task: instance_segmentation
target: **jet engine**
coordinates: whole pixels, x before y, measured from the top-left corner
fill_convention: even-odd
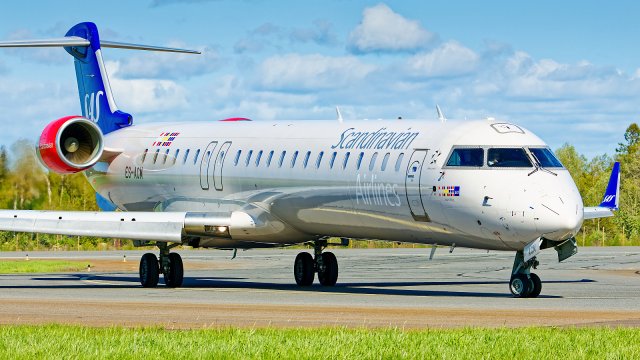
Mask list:
[[[68,116],[56,120],[48,124],[43,131],[38,142],[36,152],[43,165],[49,169],[58,173],[67,174],[79,172],[87,169],[93,166],[102,156],[104,143],[102,133],[99,127],[93,122],[86,118],[79,116]]]

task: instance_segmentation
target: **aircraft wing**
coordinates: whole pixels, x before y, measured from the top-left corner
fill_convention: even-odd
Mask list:
[[[603,199],[600,205],[595,207],[584,207],[584,220],[598,218],[609,217],[613,216],[615,211],[619,209],[619,198],[620,176],[620,163],[616,162],[613,167]]]
[[[172,212],[99,212],[77,211],[45,211],[23,210],[0,210],[0,231],[7,231],[54,234],[74,236],[86,236],[179,243],[188,235],[203,235],[221,237],[229,237],[229,226],[231,222],[231,215],[204,213]]]

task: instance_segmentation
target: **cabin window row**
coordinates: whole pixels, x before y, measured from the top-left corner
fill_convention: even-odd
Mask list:
[[[304,169],[311,167],[320,168],[325,158],[328,158],[328,168],[340,167],[346,170],[351,158],[351,152],[345,152],[338,160],[338,152],[333,152],[325,156],[325,152],[321,151],[314,156],[311,151],[301,152],[297,150],[289,153],[285,150],[277,153],[273,150],[267,152],[260,150],[256,152],[249,150],[243,155],[243,150],[238,150],[234,159],[234,166],[243,165],[246,167],[251,166],[259,167],[263,162],[267,168],[272,166],[280,168],[287,166],[294,169],[299,159]],[[370,171],[374,171],[379,155],[378,151],[372,154],[366,165],[365,152],[360,152],[357,156],[355,164],[357,170],[366,169]],[[379,166],[380,171],[384,171],[387,169],[391,155],[391,153],[385,153]],[[396,159],[394,167],[395,171],[400,171],[404,153],[399,153]]]
[[[175,149],[172,154],[170,149],[162,150],[159,148],[149,154],[149,149],[145,149],[142,155],[141,164],[145,165],[145,161],[149,160],[149,164],[168,164],[172,165],[177,163],[178,159],[181,159],[182,164],[187,164],[188,161],[193,163],[191,164],[196,165],[201,151],[200,149],[196,149],[192,160],[189,160],[189,156],[191,152],[191,149],[186,149],[182,154],[180,149]],[[208,151],[206,156],[211,156],[210,151]]]

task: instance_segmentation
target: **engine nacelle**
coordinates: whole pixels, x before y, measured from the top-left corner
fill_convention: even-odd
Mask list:
[[[104,142],[102,133],[99,127],[93,122],[81,116],[67,116],[54,121],[48,124],[43,131],[38,142],[36,151],[39,158],[43,164],[49,169],[58,173],[66,174],[79,172],[87,169],[94,165],[100,158],[103,152]]]

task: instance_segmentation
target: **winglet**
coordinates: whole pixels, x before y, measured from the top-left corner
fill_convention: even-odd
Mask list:
[[[616,162],[613,167],[607,187],[602,202],[599,206],[602,207],[609,208],[614,210],[618,210],[619,206],[619,198],[620,176],[620,163]]]
[[[343,117],[340,110],[338,106],[336,106],[337,119],[339,123],[343,123]]]
[[[595,207],[584,207],[584,219],[593,219],[613,216],[615,211],[619,209],[619,198],[620,176],[620,163],[616,162],[613,167],[607,187],[602,201],[600,205]]]

